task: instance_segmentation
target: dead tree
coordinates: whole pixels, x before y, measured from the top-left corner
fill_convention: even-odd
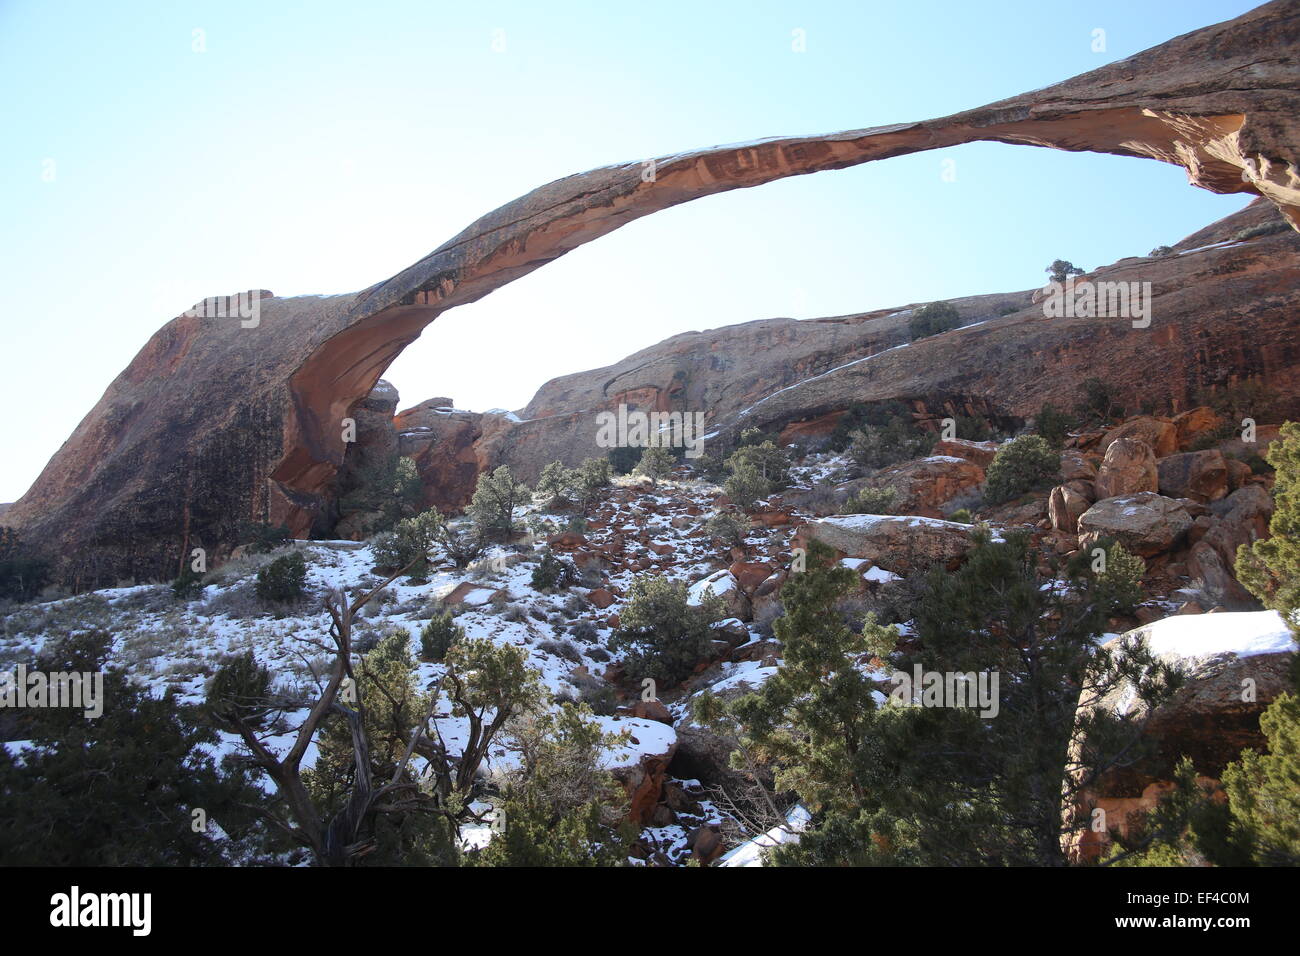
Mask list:
[[[434,693],[424,720],[418,723],[391,779],[377,784],[372,778],[369,742],[364,728],[365,704],[358,692],[351,708],[341,697],[346,681],[357,687],[352,668],[352,631],[355,618],[368,602],[422,559],[423,555],[389,577],[386,581],[351,602],[341,588],[329,593],[324,602],[331,619],[330,633],[334,656],[327,683],[303,720],[287,753],[282,758],[271,751],[246,721],[238,716],[232,721],[250,755],[251,763],[266,772],[274,782],[292,820],[292,827],[277,814],[264,810],[262,815],[296,842],[308,848],[322,866],[347,866],[355,863],[375,848],[370,836],[376,814],[413,812],[430,809],[431,797],[421,791],[417,780],[407,771],[438,697]],[[313,739],[330,713],[342,716],[350,726],[355,772],[347,804],[327,820],[312,799],[302,779],[302,761]]]

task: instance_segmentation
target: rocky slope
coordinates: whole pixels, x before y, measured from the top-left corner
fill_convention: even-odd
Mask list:
[[[727,761],[732,745],[692,719],[692,701],[705,690],[727,698],[761,685],[781,667],[785,650],[772,629],[796,551],[814,538],[830,545],[857,577],[856,592],[839,609],[857,625],[866,612],[907,607],[907,576],[936,562],[956,567],[970,548],[970,525],[943,519],[958,498],[981,487],[996,444],[949,440],[928,456],[867,476],[908,488],[908,507],[898,515],[836,514],[842,494],[861,485],[854,464],[841,456],[816,452],[793,464],[790,487],[755,507],[742,542],[730,547],[707,534],[705,520],[728,504],[719,487],[682,469],[669,481],[620,479],[593,503],[582,531],[564,530],[572,515],[529,504],[515,518],[531,529],[464,570],[438,553],[427,580],[399,580],[367,611],[356,637],[361,648],[395,628],[406,633],[417,652],[420,630],[433,614],[448,607],[469,635],[523,648],[555,700],[579,698],[593,705],[603,726],[633,735],[606,763],[625,788],[628,817],[641,832],[631,859],[647,865],[679,865],[693,859],[735,865],[761,864],[761,837],[717,800],[735,781]],[[1089,547],[1097,530],[1117,536],[1145,558],[1144,599],[1132,614],[1110,620],[1111,636],[1137,630],[1163,658],[1185,666],[1191,679],[1182,693],[1152,717],[1148,732],[1158,745],[1153,760],[1107,776],[1085,797],[1123,829],[1168,789],[1174,760],[1185,752],[1209,781],[1244,748],[1262,745],[1257,716],[1281,691],[1293,651],[1289,633],[1275,612],[1260,611],[1231,576],[1236,545],[1268,533],[1271,477],[1228,466],[1240,443],[1232,439],[1201,451],[1188,450],[1220,424],[1208,409],[1197,409],[1176,418],[1141,417],[1069,438],[1055,486],[977,513],[998,533],[1024,529],[1044,561]],[[286,689],[310,684],[314,644],[329,624],[318,598],[327,587],[359,592],[380,582],[372,542],[292,542],[309,558],[308,598],[289,606],[272,606],[255,598],[252,578],[274,555],[244,555],[209,574],[195,597],[177,597],[166,584],[123,587],[0,612],[0,670],[29,658],[67,629],[101,627],[115,636],[113,662],[159,692],[169,688],[197,703],[223,654],[250,649]],[[707,588],[724,601],[724,617],[690,677],[642,701],[640,683],[625,672],[622,649],[613,640],[634,581],[647,575],[682,581],[698,603]],[[565,591],[537,590],[531,576],[547,552],[572,564],[581,579]],[[1088,833],[1069,848],[1077,860],[1095,859],[1105,848],[1105,834]],[[464,728],[446,705],[436,712],[439,730],[448,741],[464,740]],[[507,746],[491,752],[489,778],[516,759]],[[1256,680],[1258,695],[1246,704],[1233,694],[1245,676]],[[426,660],[417,665],[422,686],[438,678],[443,665]],[[392,394],[381,389],[371,404],[380,415],[391,410]],[[1053,504],[1066,489],[1080,502],[1077,514]],[[879,661],[862,660],[884,689],[889,675]],[[1259,428],[1259,452],[1277,436],[1276,428]],[[1132,699],[1119,692],[1102,705],[1124,709]],[[430,412],[455,420],[449,402]],[[1200,550],[1216,555],[1212,577]],[[491,838],[469,826],[466,841]],[[226,734],[223,750],[236,750],[236,738]]]
[[[110,387],[24,496],[3,517],[56,557],[61,579],[84,586],[113,581],[126,574],[167,576],[193,546],[219,554],[231,547],[240,521],[265,518],[304,536],[328,523],[346,446],[341,420],[368,394],[392,359],[444,310],[476,299],[629,221],[691,199],[798,175],[979,140],[1146,157],[1183,166],[1193,184],[1218,192],[1248,192],[1266,197],[1300,227],[1300,187],[1296,186],[1298,71],[1293,52],[1300,35],[1300,13],[1294,3],[1277,0],[1226,23],[1210,26],[1068,81],[948,117],[820,136],[772,139],[654,158],[652,177],[640,160],[552,182],[488,214],[416,264],[356,295],[259,299],[257,323],[178,316],[161,329]],[[1242,266],[1243,320],[1268,332],[1271,289],[1260,264]],[[798,399],[782,399],[770,410],[809,410],[825,404],[825,385]],[[1059,344],[1039,336],[1027,349],[1048,351]],[[1094,328],[1091,348],[1113,344]],[[1210,253],[1209,268],[1237,268]],[[883,377],[900,375],[881,359]],[[1000,335],[986,344],[1012,348]]]
[[[909,343],[908,322],[918,303],[849,316],[810,320],[770,319],[674,336],[613,365],[557,378],[543,385],[528,406],[511,415],[447,410],[450,399],[432,399],[399,414],[395,425],[410,442],[431,503],[450,510],[467,503],[479,470],[504,464],[530,482],[552,460],[574,465],[586,457],[599,455],[597,414],[624,406],[645,411],[702,411],[718,446],[727,446],[745,426],[779,432],[783,442],[815,447],[854,403],[899,399],[911,404],[919,420],[966,414],[1012,425],[1033,417],[1046,402],[1070,409],[1078,399],[1084,380],[1101,375],[1126,406],[1186,410],[1204,390],[1253,381],[1283,401],[1273,414],[1300,415],[1300,327],[1291,319],[1300,297],[1300,238],[1288,230],[1239,241],[1233,238],[1246,229],[1281,222],[1272,206],[1261,200],[1175,244],[1169,256],[1124,259],[1079,278],[1094,282],[1151,282],[1151,326],[1137,329],[1129,318],[1045,318],[1031,290],[950,300],[962,318],[964,328]]]

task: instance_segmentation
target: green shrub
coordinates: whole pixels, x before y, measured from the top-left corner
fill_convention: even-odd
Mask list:
[[[206,697],[206,704],[219,726],[230,727],[242,722],[252,727],[261,727],[271,709],[270,699],[272,682],[268,669],[258,663],[251,649],[237,655],[226,656],[209,682]]]
[[[1116,399],[1110,386],[1097,377],[1090,377],[1081,384],[1082,398],[1076,409],[1080,416],[1086,420],[1098,420],[1104,423],[1123,414],[1124,408]]]
[[[550,509],[555,510],[575,507],[584,513],[598,496],[601,489],[609,486],[612,475],[611,464],[607,459],[587,458],[576,468],[568,468],[558,460],[544,467],[535,489],[535,497]]]
[[[1057,409],[1050,403],[1045,403],[1035,418],[1035,431],[1051,446],[1058,449],[1063,446],[1065,440],[1068,435],[1071,422],[1068,416]]]
[[[1251,862],[1265,866],[1300,866],[1300,696],[1282,693],[1260,717],[1260,728],[1268,740],[1268,753],[1262,754],[1252,749],[1243,751],[1238,760],[1225,769],[1221,780],[1228,799],[1238,842],[1247,846]]]
[[[936,437],[933,433],[920,430],[900,419],[896,419],[881,427],[866,427],[852,434],[848,450],[849,456],[862,467],[874,470],[925,456],[935,444]]]
[[[786,453],[769,440],[758,444],[741,445],[726,461],[726,467],[733,472],[743,468],[752,469],[768,482],[772,490],[783,488],[788,484],[787,470],[789,463]]]
[[[649,447],[644,450],[640,459],[634,470],[635,474],[645,475],[656,481],[671,474],[677,463],[677,458],[670,449],[662,447]]]
[[[552,589],[566,589],[576,581],[577,573],[574,567],[569,563],[547,552],[542,557],[540,562],[531,575],[530,583],[533,589],[539,591],[544,591]]]
[[[190,563],[186,562],[179,576],[172,582],[171,587],[173,593],[178,599],[185,600],[190,598],[201,592],[203,588],[202,581],[204,575],[195,571]]]
[[[420,638],[421,653],[428,660],[441,663],[452,645],[464,639],[465,635],[464,629],[455,624],[450,609],[433,616],[421,631]]]
[[[690,675],[698,662],[706,657],[711,649],[711,625],[723,617],[722,601],[715,597],[707,598],[696,607],[688,604],[688,587],[682,582],[656,576],[645,576],[634,580],[629,590],[629,600],[620,614],[620,627],[612,641],[614,649],[627,649],[626,670],[635,680],[650,677],[665,685],[675,685]]]
[[[980,442],[990,440],[993,436],[993,429],[983,417],[959,415],[955,419],[955,429],[956,437],[961,439]]]
[[[942,333],[959,327],[961,318],[955,307],[946,302],[935,302],[927,305],[914,313],[909,321],[910,338],[914,340]]]
[[[910,409],[905,403],[897,400],[888,400],[869,404],[861,403],[852,403],[838,419],[829,444],[830,450],[841,451],[848,448],[854,433],[867,427],[880,427],[896,422],[907,428],[912,427],[913,420]]]
[[[537,500],[550,510],[559,510],[573,506],[572,491],[577,482],[577,473],[575,469],[570,469],[557,459],[544,467],[535,485],[534,494]]]
[[[716,456],[709,454],[703,454],[690,462],[693,473],[706,481],[717,482],[723,481],[727,473],[724,461]]]
[[[966,508],[959,508],[948,517],[948,520],[959,523],[970,524],[972,520],[971,512]]]
[[[1263,236],[1286,232],[1291,229],[1290,225],[1282,220],[1276,220],[1241,229],[1234,236],[1235,241],[1242,241]]]
[[[704,528],[711,538],[719,540],[727,547],[739,546],[743,545],[749,534],[749,522],[737,514],[730,512],[717,512],[708,518],[704,524]]]
[[[1236,575],[1242,584],[1267,607],[1277,610],[1289,624],[1293,633],[1300,635],[1300,423],[1286,422],[1281,426],[1279,438],[1270,445],[1266,460],[1277,471],[1273,491],[1276,504],[1269,526],[1270,537],[1239,546],[1236,557]],[[1300,674],[1300,656],[1296,656],[1295,672]]]
[[[895,488],[886,486],[881,488],[863,487],[852,497],[846,500],[840,513],[845,515],[858,514],[890,514],[896,498]]]
[[[175,692],[155,697],[146,685],[134,683],[124,671],[108,666],[111,635],[84,633],[55,643],[30,667],[47,672],[101,672],[103,713],[93,719],[72,708],[27,708],[23,712],[22,736],[35,744],[17,759],[0,746],[0,859],[10,866],[83,867],[234,865],[259,862],[247,854],[264,850],[254,818],[258,808],[269,811],[265,797],[239,762],[221,763],[213,755],[221,743],[217,730],[204,719],[200,708],[183,704]],[[194,828],[192,810],[197,807],[221,827]]]
[[[296,551],[290,554],[280,557],[258,571],[255,587],[257,596],[265,601],[288,602],[301,598],[306,577],[306,561],[301,551]]]
[[[1043,438],[1037,435],[1024,435],[1000,447],[988,469],[985,496],[990,503],[997,504],[1010,500],[1057,476],[1060,470],[1059,453],[1053,450]]]
[[[1051,281],[1064,284],[1070,276],[1084,275],[1084,270],[1075,266],[1070,261],[1058,259],[1053,261],[1044,271],[1050,274]]]
[[[1161,245],[1152,249],[1148,255],[1149,258],[1162,258],[1170,255],[1174,252],[1171,247],[1167,245]]]
[[[1145,560],[1129,552],[1117,541],[1111,538],[1103,538],[1092,547],[1080,552],[1070,565],[1071,576],[1083,576],[1090,581],[1090,586],[1095,592],[1093,599],[1112,608],[1113,613],[1130,613],[1145,597],[1141,581],[1146,571]]]
[[[395,571],[410,566],[411,574],[420,575],[427,569],[429,553],[437,546],[439,533],[445,523],[440,513],[435,509],[431,509],[416,516],[399,521],[392,530],[378,536],[372,547],[376,562],[379,567]]]
[[[488,473],[480,474],[468,511],[485,540],[500,540],[508,537],[515,532],[514,510],[525,504],[532,495],[528,486],[516,480],[508,467],[503,465]]]
[[[773,490],[772,483],[752,467],[742,466],[734,471],[724,484],[724,491],[733,504],[747,511],[752,510],[760,499],[767,497]]]

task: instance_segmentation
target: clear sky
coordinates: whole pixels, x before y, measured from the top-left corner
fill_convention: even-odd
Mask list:
[[[571,3],[368,0],[364,2],[0,0],[0,278],[6,293],[0,402],[6,413],[0,501],[16,500],[113,379],[161,324],[205,296],[261,287],[282,295],[355,291],[402,269],[491,209],[545,182],[600,165],[765,136],[825,132],[935,117],[1048,85],[1252,8],[1248,0],[741,2]],[[773,316],[813,317],[1037,285],[1048,262],[1060,256],[1088,268],[1172,242],[1249,201],[1189,188],[1182,169],[1144,160],[992,144],[974,144],[741,190],[688,204],[639,221],[435,322],[388,370],[405,406],[441,394],[465,408],[520,407],[550,377],[609,363],[673,334]],[[1093,51],[1096,29],[1104,30],[1105,51]]]

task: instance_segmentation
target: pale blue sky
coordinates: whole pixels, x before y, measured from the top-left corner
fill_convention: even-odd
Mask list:
[[[0,0],[0,278],[7,293],[0,405],[8,410],[0,501],[17,499],[107,386],[161,324],[202,297],[261,287],[282,295],[354,291],[401,270],[490,209],[544,182],[603,164],[766,136],[824,132],[934,117],[1041,87],[1245,11],[1256,4],[1239,0],[1053,2],[835,2],[655,3],[273,2],[117,3]],[[1036,285],[1057,256],[1090,267],[1173,241],[1249,201],[1189,188],[1182,169],[1148,161],[990,144],[976,144],[727,193],[644,219],[434,323],[388,372],[406,406],[439,394],[469,408],[521,407],[549,377],[605,364],[678,332],[782,315],[804,318]],[[1105,29],[1106,52],[1092,51],[1095,28]],[[940,178],[947,158],[955,159],[955,183]],[[796,28],[806,35],[806,53],[791,50]]]

